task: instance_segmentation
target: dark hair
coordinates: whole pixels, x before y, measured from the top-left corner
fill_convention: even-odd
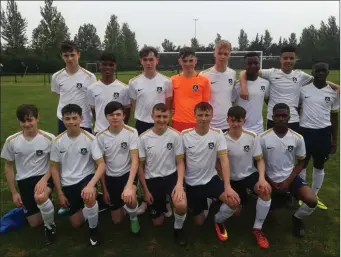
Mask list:
[[[104,112],[105,116],[114,112],[118,110],[121,110],[124,114],[124,109],[123,105],[119,102],[115,101],[112,101],[108,103],[105,107]]]
[[[273,113],[277,110],[281,109],[285,109],[287,110],[289,115],[290,115],[290,109],[288,105],[284,103],[280,103],[276,104],[273,108]]]
[[[327,66],[329,70],[329,63],[327,61],[323,60],[316,60],[318,61],[314,61],[314,63],[312,67],[313,67],[313,70],[317,63],[318,64],[322,63],[326,65],[327,65]]]
[[[75,42],[70,40],[67,40],[62,42],[60,47],[60,51],[61,55],[63,53],[72,52],[73,50],[77,50],[75,51],[80,52],[79,48]]]
[[[116,63],[116,57],[114,53],[110,52],[103,52],[100,57],[100,61],[102,62],[107,61],[111,61],[115,63]]]
[[[194,110],[195,113],[198,110],[205,111],[209,111],[213,112],[213,108],[212,105],[207,102],[201,102],[197,104],[196,103]]]
[[[61,111],[62,115],[63,116],[67,114],[70,114],[75,113],[79,115],[80,116],[82,116],[82,109],[79,105],[75,104],[68,104],[63,107]]]
[[[245,60],[249,57],[258,57],[259,59],[259,54],[255,52],[247,52],[249,53],[245,54],[244,59]]]
[[[38,117],[39,112],[37,107],[33,104],[23,104],[19,106],[16,111],[16,115],[19,121],[24,122],[26,118],[27,119],[31,117],[33,117],[37,119]]]
[[[139,52],[139,58],[141,59],[149,55],[149,53],[152,53],[150,52],[154,53],[155,58],[156,57],[158,57],[158,52],[156,48],[151,46],[146,46],[142,48]]]
[[[155,105],[154,106],[152,110],[152,114],[154,111],[159,111],[164,112],[169,111],[169,109],[166,104],[162,103],[159,103]]]
[[[181,50],[180,48],[179,55],[178,57],[182,59],[183,58],[185,58],[189,56],[196,56],[195,51],[193,48],[189,47],[183,47]]]
[[[296,53],[296,49],[297,50],[295,46],[293,45],[286,45],[282,47],[280,52],[281,54],[285,52],[292,52]]]
[[[243,107],[239,106],[232,106],[234,107],[230,107],[228,111],[227,116],[233,118],[237,120],[244,119],[245,119],[246,115],[246,111]]]

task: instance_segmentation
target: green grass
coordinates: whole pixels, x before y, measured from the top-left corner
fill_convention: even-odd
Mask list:
[[[86,226],[76,229],[72,229],[66,217],[56,216],[56,220],[58,231],[58,239],[56,243],[48,248],[43,248],[43,228],[31,229],[27,226],[19,230],[0,236],[0,256],[83,256],[87,255],[98,256],[187,256],[191,257],[232,256],[240,257],[263,256],[276,256],[280,257],[289,256],[339,256],[340,251],[339,238],[340,229],[339,200],[340,189],[339,150],[337,154],[332,156],[326,166],[326,175],[323,187],[319,196],[329,208],[328,211],[317,210],[309,217],[305,218],[306,230],[306,237],[302,239],[297,239],[291,236],[291,209],[281,209],[269,214],[264,225],[264,231],[270,241],[270,248],[266,250],[259,249],[251,233],[255,212],[255,201],[253,200],[243,209],[241,217],[233,217],[225,223],[230,237],[227,242],[219,242],[215,234],[212,214],[216,210],[213,208],[208,219],[201,228],[194,227],[190,214],[185,223],[185,227],[188,232],[190,240],[189,246],[185,248],[180,248],[173,244],[172,235],[173,217],[165,220],[165,225],[159,228],[154,228],[148,215],[140,217],[142,234],[140,238],[133,238],[129,233],[129,223],[127,219],[122,225],[113,225],[108,212],[100,213],[100,229],[104,238],[104,243],[98,249],[92,249],[86,245],[88,232]],[[57,103],[55,96],[51,94],[49,84],[44,85],[44,80],[42,76],[33,75],[22,78],[17,78],[18,83],[14,83],[14,77],[1,77],[1,146],[8,136],[16,132],[19,128],[15,116],[16,107],[22,103],[35,103],[40,109],[41,120],[39,128],[53,133],[57,133],[56,108]],[[1,162],[1,215],[13,208],[11,197],[3,172],[3,162]],[[132,77],[139,73],[139,72],[119,74],[118,78],[126,83]],[[339,71],[332,71],[329,80],[339,83]],[[308,171],[308,181],[311,182],[311,164]],[[132,119],[129,125],[133,125]]]

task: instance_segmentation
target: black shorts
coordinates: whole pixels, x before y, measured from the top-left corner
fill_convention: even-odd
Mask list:
[[[243,179],[238,181],[234,181],[232,180],[230,181],[232,189],[238,194],[241,200],[241,204],[245,204],[247,200],[247,193],[246,189],[248,189],[252,191],[254,191],[254,186],[258,183],[259,177],[259,173],[257,172],[255,172]]]
[[[114,211],[119,209],[124,206],[124,203],[121,197],[121,195],[128,181],[130,172],[127,172],[127,173],[121,176],[117,177],[105,175],[105,181],[106,185],[110,198],[111,205],[110,206],[110,210]],[[137,175],[134,180],[134,185],[137,185],[138,182]]]
[[[294,122],[292,123],[288,123],[288,126],[289,128],[297,133],[300,133],[299,129],[300,130],[299,122]],[[273,128],[274,124],[273,121],[268,119],[267,122],[267,129]]]
[[[22,180],[18,180],[17,182],[21,198],[26,211],[25,214],[27,217],[37,213],[40,212],[39,208],[38,208],[34,198],[34,189],[36,185],[43,176],[43,175],[39,176],[35,176],[27,178]],[[52,178],[50,178],[47,183],[47,186],[53,190],[54,186]]]
[[[307,166],[311,156],[314,160],[315,163],[316,161],[323,166],[324,162],[328,160],[331,149],[331,126],[328,126],[328,127],[320,129],[312,129],[300,127],[300,134],[303,136],[305,143],[306,150],[305,167]],[[316,167],[319,168],[321,167]]]
[[[86,187],[92,178],[93,178],[94,174],[90,174],[76,184],[68,186],[64,186],[62,189],[65,196],[68,200],[69,204],[69,213],[68,211],[69,216],[71,216],[78,212],[80,210],[84,208],[84,203],[82,198],[81,195],[82,190]]]
[[[66,132],[66,128],[62,120],[58,119],[58,134],[60,134],[64,132],[65,130]],[[90,133],[92,133],[92,129],[90,128],[81,127],[82,129],[88,131]]]
[[[159,217],[165,212],[167,212],[166,205],[166,195],[170,195],[171,196],[173,190],[176,185],[177,181],[177,172],[176,172],[164,177],[159,177],[148,179],[146,179],[146,183],[150,193],[151,193],[153,197],[153,201],[152,205],[149,206],[149,212],[153,220]]]
[[[188,209],[192,212],[194,216],[196,216],[200,214],[205,210],[207,210],[208,206],[207,205],[207,198],[212,198],[219,199],[220,195],[224,192],[224,183],[218,175],[215,175],[207,184],[194,186],[186,185],[186,191],[188,202]]]
[[[146,131],[154,126],[154,123],[149,123],[138,120],[136,120],[135,127],[138,132],[138,135],[140,135]]]

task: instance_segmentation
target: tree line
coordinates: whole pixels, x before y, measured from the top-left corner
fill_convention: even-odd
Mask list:
[[[59,47],[62,41],[71,39],[77,43],[81,52],[81,59],[80,64],[85,67],[86,63],[97,62],[101,51],[113,51],[117,57],[119,70],[136,70],[139,64],[138,57],[139,46],[136,40],[135,33],[130,28],[128,23],[120,24],[116,15],[112,14],[106,27],[103,41],[98,35],[96,27],[92,23],[87,23],[80,26],[73,39],[63,16],[53,4],[53,0],[45,0],[43,5],[40,9],[41,20],[38,26],[34,29],[30,41],[27,35],[27,19],[22,16],[14,0],[7,0],[7,7],[0,12],[1,30],[1,62],[3,72],[22,72],[26,66],[29,72],[38,72],[51,73],[63,67],[63,63],[60,58]],[[299,39],[294,32],[286,37],[280,37],[279,41],[275,42],[269,31],[265,30],[262,34],[258,33],[254,39],[250,40],[246,32],[241,28],[238,40],[238,46],[234,46],[232,50],[249,51],[262,51],[267,56],[279,56],[282,45],[291,44],[296,45],[298,49],[299,67],[304,68],[310,68],[315,59],[327,60],[334,69],[339,69],[340,43],[340,29],[334,16],[329,16],[327,23],[321,21],[320,28],[316,28],[312,25],[303,29]],[[198,38],[191,38],[189,43],[197,52],[208,52],[214,50],[215,43],[221,39],[221,35],[217,33],[216,38],[206,46],[199,43]],[[175,44],[166,38],[157,49],[166,52],[178,52],[182,46]]]

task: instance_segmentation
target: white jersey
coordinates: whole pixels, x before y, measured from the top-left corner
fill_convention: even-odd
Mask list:
[[[177,168],[176,159],[184,159],[184,151],[181,137],[179,132],[169,127],[162,136],[158,135],[154,133],[152,129],[150,129],[143,133],[140,138],[139,156],[140,160],[145,160],[145,178],[148,179],[158,177],[164,177],[176,172]]]
[[[306,154],[305,143],[303,137],[299,134],[290,129],[288,131],[286,135],[282,138],[278,137],[275,132],[271,129],[270,129],[260,134],[260,140],[264,158],[266,166],[266,173],[269,178],[276,183],[282,182],[289,177],[293,170],[296,164],[296,159],[301,160],[305,158]]]
[[[300,123],[300,126],[306,128],[318,129],[327,127],[331,125],[330,112],[337,112],[339,109],[339,102],[340,100],[337,94],[337,92],[328,85],[321,89],[319,89],[312,83],[308,85],[301,88],[300,100],[302,107]]]
[[[204,185],[208,183],[217,173],[216,166],[217,157],[221,155],[227,154],[227,149],[225,140],[224,135],[220,129],[210,128],[207,134],[203,136],[196,133],[195,129],[193,128],[182,131],[182,135],[184,148],[186,165],[185,180],[187,184],[193,186],[200,185]]]
[[[270,95],[269,99],[267,115],[267,119],[272,120],[272,111],[274,106],[278,103],[283,103],[287,104],[290,108],[290,118],[289,123],[299,122],[299,115],[297,110],[298,108],[300,91],[301,87],[305,85],[311,81],[313,77],[302,71],[298,70],[294,70],[289,74],[284,73],[282,70],[273,68],[271,69],[261,70],[260,75],[262,78],[267,79],[270,83]]]
[[[264,103],[264,99],[269,97],[269,92],[270,86],[268,81],[260,77],[259,77],[254,81],[247,81],[248,95],[248,100],[245,100],[240,97],[240,84],[238,83],[233,90],[232,99],[237,105],[243,107],[246,111],[246,119],[245,123],[243,127],[246,130],[251,131],[257,134],[264,132],[263,123],[263,116],[262,112]]]
[[[202,72],[199,74],[201,74],[209,79],[211,92],[210,95],[210,101],[209,101],[213,108],[213,115],[211,123],[211,126],[217,128],[225,130],[229,127],[226,121],[228,109],[232,106],[232,90],[236,82],[236,72],[228,67],[225,72],[221,72],[217,71],[214,67],[212,67]]]
[[[147,78],[143,73],[129,81],[129,94],[130,98],[136,100],[135,112],[134,117],[138,120],[149,123],[154,123],[154,122],[151,116],[152,114],[152,109],[156,104],[161,103],[166,103],[166,99],[172,97],[173,93],[171,84],[171,80],[167,77],[159,73],[155,77],[151,79]]]
[[[118,177],[123,175],[129,172],[131,167],[131,152],[138,152],[139,141],[138,134],[135,128],[129,127],[131,126],[124,125],[122,130],[117,134],[112,133],[107,129],[97,134],[97,138],[99,147],[104,157],[106,164],[106,174],[109,176]]]
[[[120,102],[124,106],[130,106],[129,90],[127,85],[117,79],[112,83],[106,86],[102,81],[98,81],[90,86],[87,92],[89,105],[95,107],[96,119],[94,131],[97,133],[105,129],[110,125],[106,118],[104,112],[105,107],[109,102],[114,101]]]
[[[81,123],[81,127],[91,128],[91,112],[87,97],[87,91],[89,86],[96,82],[96,76],[83,68],[79,68],[79,69],[75,74],[71,75],[68,74],[65,69],[63,69],[53,74],[51,81],[51,90],[56,93],[60,95],[59,101],[57,109],[57,117],[62,121],[62,116],[61,111],[64,106],[68,104],[76,104],[80,106],[82,110],[83,119]]]
[[[95,173],[95,162],[103,158],[102,154],[98,146],[97,141],[95,136],[84,130],[83,129],[77,138],[71,138],[68,136],[66,131],[59,135],[54,141],[52,146],[51,157],[51,161],[55,163],[60,163],[60,174],[61,182],[62,186],[67,186],[76,184],[89,175]]]
[[[253,164],[253,159],[259,160],[263,158],[262,151],[260,143],[260,138],[252,132],[243,130],[243,131],[239,139],[235,140],[228,135],[228,132],[225,133],[225,136],[230,166],[230,180],[237,181],[241,180],[249,176],[253,173],[257,171]]]
[[[21,180],[26,179],[30,177],[37,176],[45,175],[49,168],[50,155],[52,143],[55,138],[53,134],[46,132],[40,129],[38,133],[32,140],[28,141],[23,137],[23,132],[19,132],[7,138],[3,147],[1,154],[1,158],[5,159],[9,161],[15,161],[16,175],[15,180]]]

